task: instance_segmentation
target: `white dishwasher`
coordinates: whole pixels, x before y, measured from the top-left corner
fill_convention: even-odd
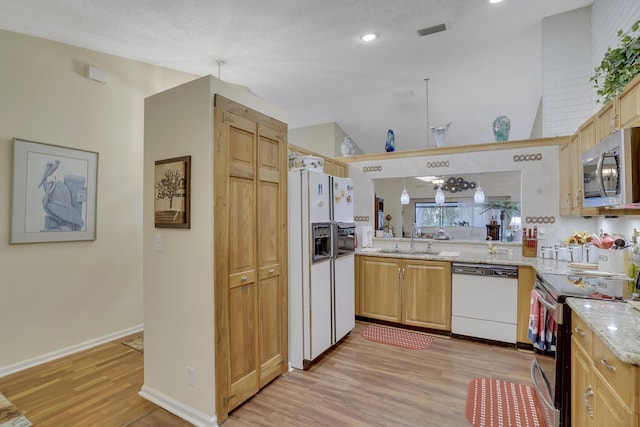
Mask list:
[[[480,264],[452,263],[452,334],[515,344],[517,339],[517,312],[518,266]]]

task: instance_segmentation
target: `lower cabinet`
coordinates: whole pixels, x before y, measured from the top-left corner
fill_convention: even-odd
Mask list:
[[[363,317],[419,327],[449,331],[451,327],[451,264],[447,262],[367,256],[359,256],[356,290],[358,302],[356,314]]]
[[[640,367],[621,362],[610,352],[577,315],[572,314],[572,325],[576,325],[572,338],[571,390],[572,400],[571,418],[573,426],[596,427],[602,426],[613,427],[637,427],[639,422],[639,412],[640,399],[638,394]]]

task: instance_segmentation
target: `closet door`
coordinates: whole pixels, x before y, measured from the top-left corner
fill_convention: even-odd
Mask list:
[[[258,255],[258,316],[260,388],[281,374],[286,351],[283,347],[283,319],[281,307],[286,304],[286,296],[282,291],[282,279],[284,246],[286,241],[283,237],[283,229],[286,225],[284,206],[280,201],[287,196],[285,177],[287,165],[283,163],[287,147],[283,133],[263,125],[258,125],[258,152],[257,215]]]
[[[231,410],[257,392],[259,387],[259,370],[258,355],[259,327],[257,322],[259,289],[257,284],[256,241],[256,172],[257,125],[252,121],[230,113],[225,113],[225,123],[227,127],[229,161],[228,234],[228,302],[229,386],[228,409]],[[224,228],[216,227],[219,232],[223,232]]]
[[[214,264],[216,399],[216,415],[219,422],[223,422],[230,412],[275,378],[287,372],[288,354],[287,243],[287,178],[288,168],[287,125],[216,94],[214,113]]]

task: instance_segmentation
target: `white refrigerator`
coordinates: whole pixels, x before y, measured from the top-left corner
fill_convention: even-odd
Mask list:
[[[289,359],[292,368],[306,369],[310,363],[350,332],[355,325],[354,274],[354,254],[344,250],[344,229],[353,223],[353,187],[350,179],[332,177],[322,173],[306,170],[289,171],[288,187],[289,195]],[[338,246],[338,229],[342,229],[341,247]]]

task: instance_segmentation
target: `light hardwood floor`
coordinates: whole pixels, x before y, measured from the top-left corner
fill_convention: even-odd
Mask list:
[[[464,413],[468,382],[479,377],[492,377],[531,385],[529,370],[532,357],[530,352],[437,336],[431,348],[424,350],[409,350],[364,340],[360,333],[367,325],[359,322],[353,332],[306,371],[295,371],[274,381],[254,397],[231,413],[224,427],[262,426],[468,426]],[[1,378],[0,389],[36,426],[118,426],[139,427],[186,426],[190,425],[136,395],[143,384],[143,354],[121,344],[119,340],[84,352]]]

